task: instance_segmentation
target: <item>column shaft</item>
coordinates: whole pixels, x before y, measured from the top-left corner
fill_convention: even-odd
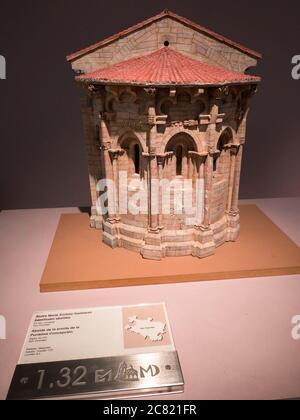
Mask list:
[[[151,179],[150,186],[150,198],[151,202],[150,207],[151,215],[150,219],[151,223],[150,224],[150,228],[153,230],[157,230],[158,226],[158,217],[157,217],[159,212],[158,209],[158,193],[157,189],[158,185],[157,186],[158,178],[158,167],[156,157],[155,155],[151,155],[150,158],[150,181]]]
[[[113,172],[114,190],[115,209],[115,214],[116,220],[119,220],[119,204],[118,199],[119,195],[118,190],[118,177],[119,179],[118,172],[118,156],[113,155]]]
[[[239,209],[238,208],[239,190],[240,186],[240,181],[241,169],[243,150],[243,145],[240,145],[236,158],[235,163],[235,173],[233,187],[231,210],[232,213],[238,213]]]
[[[198,200],[204,201],[205,199],[205,190],[203,191],[203,195],[202,197],[202,193],[199,188],[200,187],[205,187],[204,181],[205,177],[204,168],[205,166],[203,157],[202,156],[199,160],[199,166],[198,183],[201,185],[198,185],[198,189],[199,189],[198,193],[197,212],[197,223],[200,225],[204,223],[204,208],[205,202],[203,203]],[[199,209],[201,203],[201,213],[200,213]],[[200,194],[201,192],[201,196],[199,196]]]
[[[206,159],[205,163],[204,174],[205,189],[204,208],[204,220],[203,224],[206,228],[210,226],[211,214],[211,202],[213,183],[213,156],[209,154]]]
[[[213,158],[217,142],[217,119],[219,110],[218,106],[216,102],[217,90],[212,90],[210,98],[210,108],[211,112],[210,119],[211,117],[210,123],[207,129],[206,140],[207,145],[209,152],[205,162],[204,176],[205,188],[204,213],[204,217],[203,228],[208,229],[211,222],[211,204],[213,185]]]
[[[160,228],[162,228],[162,196],[161,181],[163,177],[163,168],[164,158],[160,157],[159,156],[157,161],[158,165],[158,207],[157,222],[157,226]]]
[[[103,152],[103,158],[105,170],[104,169],[105,175],[105,179],[108,180],[114,180],[113,170],[113,166],[108,148],[105,144]],[[113,222],[116,216],[115,213],[111,207],[111,203],[108,203],[108,214],[107,212],[108,220],[109,222]]]
[[[229,183],[228,191],[227,208],[227,212],[230,212],[232,203],[233,193],[234,186],[235,180],[236,159],[236,149],[234,148],[233,147],[230,151],[230,164]]]

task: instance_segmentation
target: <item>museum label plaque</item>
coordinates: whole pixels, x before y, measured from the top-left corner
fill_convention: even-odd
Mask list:
[[[7,399],[12,400],[28,399],[117,398],[138,396],[152,394],[182,392],[184,383],[178,356],[175,348],[165,305],[160,303],[148,305],[125,306],[42,312],[34,313],[18,364],[15,371]]]

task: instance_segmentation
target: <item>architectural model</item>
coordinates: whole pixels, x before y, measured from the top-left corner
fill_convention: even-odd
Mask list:
[[[227,241],[235,241],[238,237],[240,226],[238,202],[242,155],[245,142],[246,126],[250,98],[256,91],[261,78],[245,74],[248,69],[256,65],[261,56],[255,52],[167,10],[96,44],[68,56],[68,60],[76,74],[76,81],[85,89],[82,104],[92,202],[91,226],[103,230],[103,241],[111,247],[123,247],[140,253],[145,258],[158,260],[166,256],[179,256],[190,255],[201,257],[212,255],[216,248]]]

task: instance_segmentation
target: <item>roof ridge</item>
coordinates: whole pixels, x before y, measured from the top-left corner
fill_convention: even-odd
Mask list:
[[[121,31],[116,34],[102,40],[67,56],[67,61],[71,61],[97,49],[103,46],[107,45],[132,33],[140,29],[145,26],[149,25],[154,22],[158,21],[168,16],[194,29],[220,41],[241,51],[253,57],[258,58],[262,58],[261,54],[223,36],[205,27],[198,24],[167,9],[165,9],[160,13],[144,20]]]

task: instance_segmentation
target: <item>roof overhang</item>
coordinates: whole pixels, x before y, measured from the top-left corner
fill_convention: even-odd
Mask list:
[[[164,47],[146,55],[129,59],[95,71],[90,73],[80,75],[75,78],[79,82],[90,84],[103,84],[168,87],[171,86],[196,86],[200,87],[209,86],[219,86],[241,84],[252,84],[260,82],[260,78],[256,76],[248,75],[212,65],[188,56],[168,47]]]

